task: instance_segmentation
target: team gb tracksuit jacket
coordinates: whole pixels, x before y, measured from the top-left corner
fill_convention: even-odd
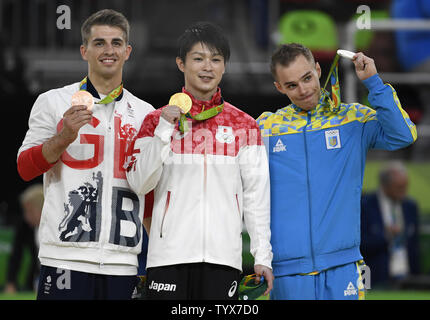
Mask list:
[[[101,104],[94,104],[92,121],[81,128],[77,139],[68,147],[55,164],[48,164],[42,154],[42,144],[55,135],[62,127],[63,114],[70,108],[72,95],[79,90],[79,82],[43,93],[37,99],[32,109],[29,120],[29,128],[18,153],[18,170],[22,178],[28,181],[44,172],[44,191],[45,199],[39,229],[40,248],[39,257],[42,265],[93,273],[120,275],[134,275],[137,271],[137,254],[141,251],[142,233],[142,223],[145,197],[136,195],[130,188],[126,179],[124,163],[128,146],[137,134],[145,116],[155,108],[138,98],[125,89],[115,101],[105,105]],[[94,97],[95,103],[101,99],[89,80],[86,88]]]

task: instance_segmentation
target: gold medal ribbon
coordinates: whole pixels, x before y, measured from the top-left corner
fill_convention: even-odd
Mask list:
[[[179,128],[182,134],[183,133],[188,131],[188,125],[187,118],[196,120],[197,121],[203,121],[211,118],[217,115],[223,111],[224,106],[224,102],[222,99],[222,104],[219,105],[210,109],[205,110],[199,113],[194,116],[189,112],[185,113],[187,114],[182,114],[179,121]]]
[[[183,111],[180,118],[179,123],[179,130],[183,133],[188,131],[188,124],[187,119],[193,119],[197,121],[203,121],[213,117],[217,115],[223,111],[224,106],[224,102],[221,97],[221,104],[215,107],[205,110],[204,110],[197,114],[193,116],[190,112],[192,105],[192,100],[188,94],[182,92],[172,95],[169,101],[169,105],[174,105],[182,109]]]

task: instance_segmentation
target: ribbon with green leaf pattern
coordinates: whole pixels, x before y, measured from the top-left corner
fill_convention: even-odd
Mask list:
[[[325,96],[324,100],[330,105],[332,112],[338,112],[340,108],[341,99],[340,94],[340,89],[338,71],[338,66],[340,57],[337,53],[331,66],[325,83],[322,91]],[[330,97],[325,89],[327,85],[330,79],[331,85],[331,99]]]
[[[179,129],[181,133],[187,132],[189,129],[188,130],[188,125],[187,118],[189,119],[193,119],[197,121],[201,121],[209,119],[219,114],[223,111],[224,106],[224,102],[223,100],[221,104],[217,106],[203,111],[199,113],[194,116],[192,116],[190,112],[181,115],[179,122]]]
[[[123,90],[123,84],[122,82],[119,86],[114,89],[103,99],[98,102],[94,102],[97,104],[108,104],[112,102],[121,95],[121,94]],[[87,84],[88,78],[87,76],[80,82],[79,89],[82,90],[87,90]]]

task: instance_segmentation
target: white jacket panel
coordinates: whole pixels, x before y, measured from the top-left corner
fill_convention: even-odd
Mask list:
[[[87,272],[115,274],[135,274],[137,265],[137,255],[141,249],[144,196],[134,194],[127,181],[124,166],[125,155],[130,144],[137,134],[145,116],[154,109],[151,105],[137,98],[124,89],[121,99],[107,105],[95,104],[93,108],[93,119],[91,123],[84,126],[80,129],[78,138],[69,146],[55,165],[44,174],[44,186],[45,198],[39,230],[40,245],[39,258],[43,264]],[[64,87],[48,91],[38,97],[31,111],[28,130],[17,155],[28,149],[42,144],[53,136],[60,130],[64,112],[69,108],[72,95],[79,90],[79,82]]]
[[[272,255],[270,241],[270,198],[269,171],[266,152],[254,119],[227,103],[224,103],[224,111],[216,117],[201,122],[189,121],[190,131],[183,135],[175,127],[160,117],[161,109],[151,113],[144,121],[144,128],[135,143],[135,153],[127,174],[130,185],[136,193],[143,194],[154,190],[154,205],[150,235],[147,268],[183,263],[206,262],[225,265],[242,270],[242,223],[244,218],[251,240],[251,252],[255,259],[255,263],[271,267]]]

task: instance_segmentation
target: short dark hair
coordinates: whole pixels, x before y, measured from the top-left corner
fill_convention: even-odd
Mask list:
[[[285,67],[289,67],[287,66],[296,59],[299,55],[303,55],[309,62],[315,64],[315,61],[311,51],[306,47],[300,44],[296,43],[292,43],[288,44],[283,44],[278,47],[271,56],[270,70],[276,81],[276,66],[279,64]]]
[[[114,10],[110,9],[103,9],[93,14],[85,20],[81,28],[82,44],[86,46],[88,42],[91,32],[92,26],[99,25],[106,25],[119,28],[123,31],[124,35],[125,41],[128,45],[130,27],[128,21],[123,14]]]
[[[228,40],[225,36],[221,28],[209,22],[197,22],[187,28],[183,34],[179,37],[178,42],[178,48],[179,48],[177,56],[184,62],[187,54],[195,44],[199,42],[206,45],[211,50],[217,51],[224,58],[224,62],[228,61],[230,57],[230,48]]]

